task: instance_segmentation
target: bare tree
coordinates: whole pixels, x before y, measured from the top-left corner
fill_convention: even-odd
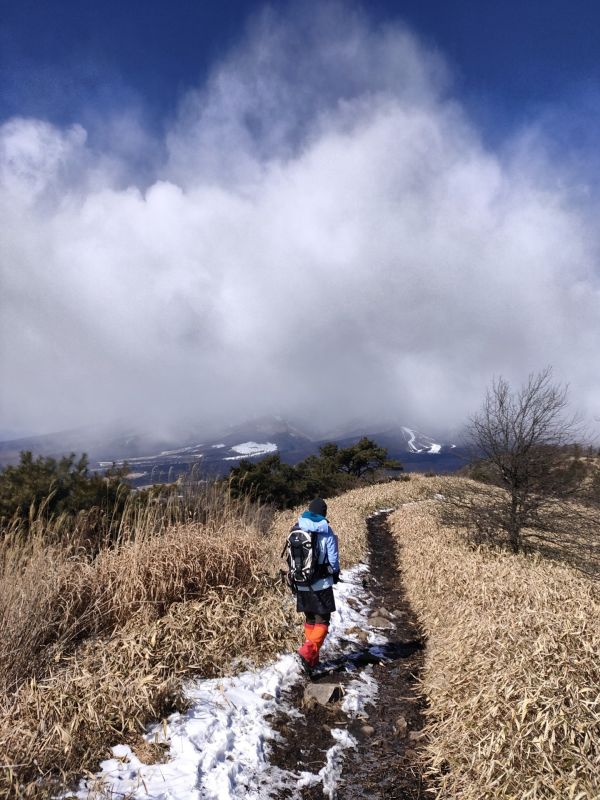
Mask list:
[[[552,382],[552,369],[548,367],[538,373],[530,375],[526,384],[514,391],[503,377],[496,379],[488,390],[481,410],[470,419],[467,429],[467,441],[479,460],[479,477],[483,477],[487,484],[477,483],[467,492],[456,491],[449,498],[451,508],[459,512],[460,522],[475,531],[477,538],[497,541],[503,537],[515,554],[522,548],[524,529],[542,534],[556,524],[552,511],[559,503],[574,495],[581,480],[569,467],[565,454],[566,445],[572,444],[579,431],[579,419],[567,414],[568,387]]]

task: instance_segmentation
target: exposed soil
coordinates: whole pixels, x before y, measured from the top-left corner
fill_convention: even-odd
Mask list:
[[[282,720],[278,729],[284,740],[276,746],[270,760],[273,765],[293,772],[308,771],[315,774],[324,766],[326,753],[334,743],[330,732],[332,728],[347,728],[358,741],[357,750],[346,750],[336,800],[358,800],[378,798],[389,800],[417,800],[426,796],[418,732],[424,727],[423,704],[416,684],[423,662],[423,642],[416,618],[405,598],[396,550],[397,545],[390,533],[385,513],[367,519],[370,556],[370,573],[364,584],[372,596],[372,609],[384,608],[393,614],[392,628],[385,631],[390,644],[376,647],[365,645],[361,651],[354,645],[331,665],[332,670],[312,680],[344,685],[357,676],[355,671],[345,671],[344,664],[363,669],[366,664],[373,664],[373,675],[379,687],[376,705],[367,707],[368,719],[348,719],[339,702],[326,705],[302,705],[304,685],[295,686],[292,702],[302,712],[295,721]],[[303,800],[323,800],[323,790],[321,784],[301,789],[300,796]],[[280,798],[298,796],[297,792],[284,792]]]

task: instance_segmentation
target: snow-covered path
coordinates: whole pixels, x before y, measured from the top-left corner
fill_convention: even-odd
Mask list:
[[[118,744],[112,748],[113,757],[101,763],[101,770],[94,780],[82,780],[76,795],[81,800],[95,797],[128,798],[139,800],[265,800],[279,789],[322,783],[325,794],[333,797],[343,751],[355,744],[346,730],[332,731],[334,743],[327,756],[325,767],[316,774],[303,773],[299,776],[271,768],[269,764],[269,743],[278,737],[270,722],[276,715],[288,714],[291,718],[299,713],[284,699],[289,690],[305,678],[295,657],[288,653],[264,668],[225,678],[190,682],[185,692],[192,705],[188,712],[171,714],[165,725],[157,725],[148,730],[145,738],[149,741],[166,742],[169,747],[169,759],[166,764],[144,765],[127,745]],[[368,568],[364,563],[342,573],[336,592],[337,612],[333,616],[329,634],[322,652],[324,660],[339,653],[342,639],[359,642],[348,629],[367,630],[369,596],[362,585],[362,579]],[[353,681],[345,700],[350,714],[376,695],[376,685],[366,676]],[[381,634],[370,632],[369,643],[376,644],[386,640]]]

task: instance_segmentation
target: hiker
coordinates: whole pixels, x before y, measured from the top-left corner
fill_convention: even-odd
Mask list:
[[[335,609],[333,585],[338,582],[340,569],[338,551],[338,538],[326,520],[327,506],[323,499],[315,498],[309,505],[307,510],[299,518],[297,524],[302,531],[317,532],[317,567],[314,581],[308,586],[297,586],[297,611],[305,614],[306,621],[304,627],[305,641],[297,652],[306,669],[313,669],[318,663],[320,649],[327,635],[331,614]]]

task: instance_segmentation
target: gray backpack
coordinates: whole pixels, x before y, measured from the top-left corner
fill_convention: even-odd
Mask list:
[[[291,529],[281,554],[286,558],[288,569],[286,577],[287,583],[293,593],[297,591],[299,587],[309,588],[314,581],[325,574],[329,574],[327,570],[327,564],[318,564],[318,532],[310,532],[302,530],[297,523]]]

